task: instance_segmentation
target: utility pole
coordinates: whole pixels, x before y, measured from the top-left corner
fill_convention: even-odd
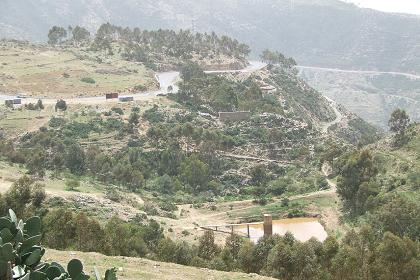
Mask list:
[[[194,19],[192,19],[192,33],[195,33],[196,31],[196,20]]]

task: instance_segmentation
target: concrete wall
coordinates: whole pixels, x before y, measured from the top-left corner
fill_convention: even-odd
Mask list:
[[[249,111],[243,111],[239,112],[219,112],[219,119],[224,122],[229,121],[240,121],[247,120],[250,118],[251,114]]]

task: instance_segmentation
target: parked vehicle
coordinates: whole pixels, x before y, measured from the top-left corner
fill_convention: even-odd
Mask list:
[[[108,93],[105,95],[106,99],[117,99],[119,96],[119,94],[117,93]]]
[[[134,101],[134,97],[130,96],[132,97],[120,97],[119,100],[121,102],[130,102]]]

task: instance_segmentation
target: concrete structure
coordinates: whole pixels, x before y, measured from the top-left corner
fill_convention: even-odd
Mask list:
[[[264,221],[263,226],[264,236],[272,236],[273,234],[273,229],[272,216],[269,214],[264,214]]]
[[[231,121],[233,122],[238,121],[242,121],[250,119],[251,113],[248,111],[241,111],[237,112],[219,112],[219,117],[220,121],[225,122]]]

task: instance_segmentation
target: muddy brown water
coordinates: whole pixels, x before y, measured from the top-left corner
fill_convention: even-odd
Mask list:
[[[326,239],[328,235],[325,229],[321,224],[317,218],[292,218],[290,219],[273,220],[273,234],[277,234],[283,236],[288,232],[292,233],[297,240],[304,242],[314,237],[315,238],[322,242]],[[253,242],[257,242],[264,234],[263,229],[263,222],[259,223],[254,223],[249,225],[250,238]],[[235,227],[235,231],[247,235],[247,224],[243,224]]]

